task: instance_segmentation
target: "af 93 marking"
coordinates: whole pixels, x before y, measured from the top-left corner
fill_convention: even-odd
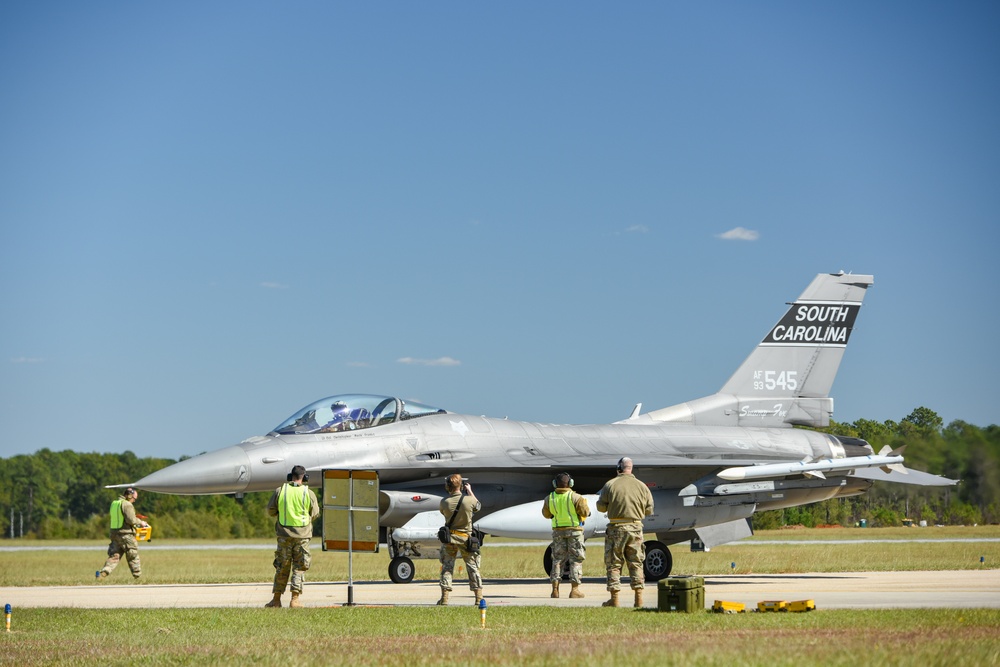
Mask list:
[[[773,391],[777,390],[786,391],[794,391],[798,389],[797,371],[789,370],[775,371],[777,370],[758,370],[754,372],[754,379],[753,386],[755,390],[762,391]]]

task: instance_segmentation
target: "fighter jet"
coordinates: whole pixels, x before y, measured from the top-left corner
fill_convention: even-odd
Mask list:
[[[673,567],[669,546],[687,541],[703,549],[752,535],[750,519],[755,512],[862,494],[877,480],[944,486],[955,481],[904,468],[901,451],[875,451],[866,441],[795,427],[828,427],[834,406],[829,393],[872,276],[839,273],[818,275],[716,394],[643,414],[639,403],[626,420],[597,425],[561,425],[461,414],[391,396],[348,394],[328,397],[302,408],[265,435],[173,464],[130,484],[143,490],[173,494],[241,494],[279,487],[294,464],[315,472],[327,469],[376,470],[380,480],[380,525],[391,560],[388,573],[393,581],[404,583],[413,580],[413,558],[437,558],[436,531],[445,521],[437,509],[446,475],[457,472],[470,479],[483,506],[475,526],[482,535],[550,539],[550,526],[539,506],[550,490],[554,473],[570,472],[575,486],[594,506],[597,492],[612,475],[621,456],[633,458],[635,475],[652,489],[656,512],[644,520],[645,532],[656,537],[646,543],[646,576],[652,581],[667,576]],[[586,537],[603,535],[608,519],[595,511],[584,527]],[[545,551],[546,573],[552,552]]]

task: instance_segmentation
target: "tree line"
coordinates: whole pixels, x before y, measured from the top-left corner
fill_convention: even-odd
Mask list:
[[[942,419],[931,410],[920,406],[899,422],[862,420],[851,423],[833,423],[825,431],[835,435],[864,438],[877,452],[886,444],[894,449],[905,445],[906,466],[962,481],[958,486],[933,488],[880,482],[864,495],[756,514],[753,523],[758,530],[786,525],[854,525],[864,519],[869,526],[896,526],[906,521],[963,525],[1000,522],[1000,426],[977,427],[957,419],[944,427]],[[0,524],[3,538],[28,537],[43,539],[106,537],[108,508],[118,491],[103,488],[109,481],[136,480],[176,461],[162,458],[139,458],[133,453],[82,453],[44,449],[32,454],[0,459]],[[240,499],[222,495],[180,496],[142,492],[136,510],[150,519],[155,537],[220,538],[272,537],[273,521],[264,511],[271,492],[249,493]]]

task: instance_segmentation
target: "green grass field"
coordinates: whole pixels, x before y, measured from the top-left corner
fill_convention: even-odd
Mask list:
[[[979,569],[982,557],[987,567],[1000,567],[1000,541],[939,542],[906,540],[1000,540],[1000,525],[971,528],[812,529],[764,531],[745,541],[713,548],[709,553],[692,553],[684,544],[671,547],[674,558],[674,572],[705,575],[728,573],[756,574],[812,572]],[[140,545],[144,584],[194,583],[249,583],[270,581],[273,576],[270,549],[274,543],[267,540],[232,540],[224,544],[258,548],[223,550],[185,550],[180,546],[201,546],[206,543],[188,540],[158,540]],[[0,569],[0,586],[66,585],[93,584],[94,571],[104,565],[106,541],[59,542],[12,540],[0,544],[43,547],[44,551],[18,551],[1,553],[6,566]],[[516,541],[487,539],[483,554],[483,574],[494,579],[543,578],[543,545],[493,547],[490,542],[516,543]],[[322,552],[314,541],[313,564],[308,578],[313,581],[342,581],[348,579],[347,553]],[[387,581],[388,556],[384,554],[354,554],[353,576],[356,581]],[[585,577],[604,577],[602,541],[588,541],[588,558],[583,565]],[[439,564],[433,559],[415,561],[417,580],[436,580]],[[119,583],[129,578],[124,563],[107,583]],[[787,543],[779,546],[761,543],[777,540]],[[149,547],[169,546],[178,548],[158,550]],[[868,542],[864,540],[886,540],[890,542]]]
[[[1000,610],[954,610],[818,611],[805,614],[665,614],[627,609],[524,607],[506,607],[489,611],[485,630],[480,627],[478,612],[470,608],[341,608],[329,609],[186,609],[134,611],[62,609],[18,611],[15,631],[0,637],[0,665],[205,665],[209,664],[402,665],[677,665],[939,665],[979,667],[1000,664]]]
[[[89,610],[85,609],[17,609],[11,632],[0,635],[0,665],[181,665],[236,664],[378,665],[391,664],[586,665],[629,664],[684,665],[996,665],[1000,664],[1000,610],[819,610],[806,614],[662,614],[651,610],[506,606],[489,609],[486,629],[480,628],[478,611],[467,607],[358,607],[354,608]],[[675,546],[675,572],[706,574],[729,572],[734,561],[738,572],[785,573],[820,571],[971,569],[1000,565],[1000,541],[1000,526],[974,528],[801,530],[764,532],[746,541],[699,554]],[[269,582],[272,576],[270,541],[231,542],[255,548],[229,550],[149,549],[158,545],[199,546],[196,542],[158,541],[141,545],[145,583]],[[9,542],[1,545],[47,547],[39,551],[1,552],[0,585],[95,585],[93,573],[103,562],[104,542]],[[540,562],[544,546],[530,545],[484,548],[483,565],[487,578],[543,578]],[[310,581],[339,581],[347,578],[346,554],[315,552]],[[387,556],[383,554],[354,555],[355,580],[386,580]],[[601,542],[591,543],[584,575],[603,576]],[[436,579],[437,561],[417,560],[417,579]],[[127,582],[127,571],[116,573],[109,583]],[[944,538],[972,540],[968,542],[925,542]]]

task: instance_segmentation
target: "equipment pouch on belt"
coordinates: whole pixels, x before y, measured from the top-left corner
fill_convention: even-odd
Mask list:
[[[466,549],[471,553],[479,553],[480,549],[480,542],[478,536],[474,533],[469,536],[466,542]]]
[[[439,528],[438,537],[439,541],[443,544],[448,544],[450,541],[450,532],[447,526],[443,526]]]

